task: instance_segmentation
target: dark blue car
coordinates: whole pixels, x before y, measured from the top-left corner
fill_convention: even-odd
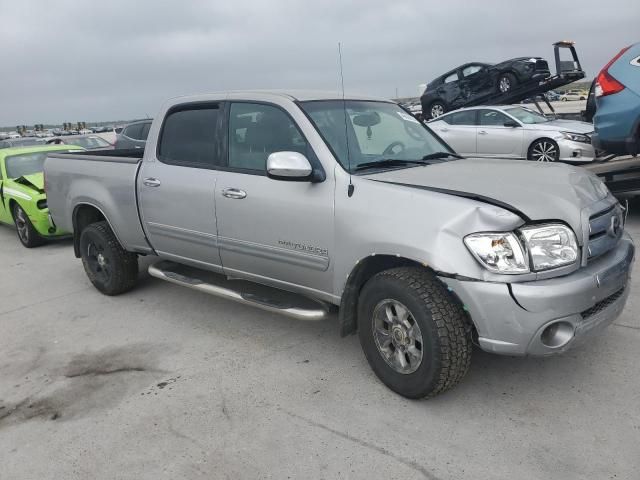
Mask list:
[[[596,148],[617,154],[638,154],[640,150],[640,42],[620,51],[602,70],[596,78],[595,91],[597,109],[594,118],[595,133],[592,138],[592,142]]]

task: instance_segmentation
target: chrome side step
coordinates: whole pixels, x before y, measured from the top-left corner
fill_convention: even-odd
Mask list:
[[[314,321],[325,319],[329,313],[329,305],[322,302],[288,292],[242,280],[231,280],[219,274],[167,261],[161,261],[149,266],[148,271],[151,276],[176,284],[206,293],[263,309],[301,320]]]

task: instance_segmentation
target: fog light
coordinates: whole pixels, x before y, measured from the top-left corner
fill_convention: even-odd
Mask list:
[[[541,342],[546,346],[552,348],[558,348],[567,344],[574,336],[574,328],[571,323],[562,321],[548,325],[543,331],[541,335]]]

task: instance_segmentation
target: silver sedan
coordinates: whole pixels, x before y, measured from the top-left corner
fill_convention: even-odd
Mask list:
[[[509,105],[505,106],[484,106],[461,109],[439,117],[427,124],[458,153],[467,156],[525,159],[546,162],[556,161],[573,162],[589,162],[595,160],[596,154],[591,142],[591,135],[593,131],[593,125],[585,122],[566,120],[552,120],[533,110],[520,106]]]

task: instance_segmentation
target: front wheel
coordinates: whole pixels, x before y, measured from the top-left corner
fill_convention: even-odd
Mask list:
[[[358,325],[360,341],[366,357],[372,369],[384,384],[394,391],[405,397],[414,399],[435,396],[457,385],[465,375],[470,365],[472,347],[470,331],[464,310],[451,296],[444,285],[432,274],[426,270],[415,267],[402,267],[381,272],[370,279],[361,292],[358,309]]]
[[[16,203],[12,208],[13,217],[19,239],[23,246],[30,248],[36,247],[41,245],[44,243],[44,239],[38,234],[28,216],[22,207]]]
[[[539,139],[532,144],[529,149],[528,159],[540,162],[553,162],[558,160],[560,155],[558,144],[554,141],[550,139]]]
[[[517,84],[517,79],[515,75],[507,72],[500,75],[498,82],[498,89],[499,93],[510,93]]]
[[[138,269],[137,255],[124,250],[106,221],[101,221],[90,225],[80,232],[80,248],[83,265],[86,273],[92,283],[98,290],[107,295],[117,295],[132,289],[137,281]]]

